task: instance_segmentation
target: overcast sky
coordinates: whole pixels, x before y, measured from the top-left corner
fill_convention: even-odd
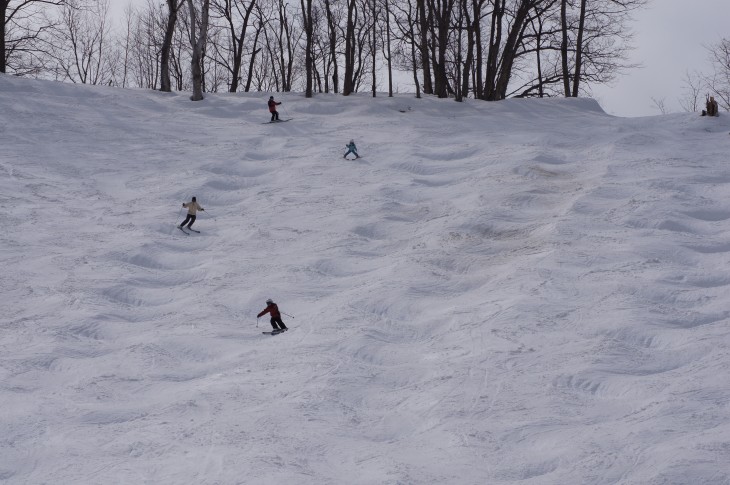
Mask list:
[[[718,43],[723,37],[730,38],[730,0],[652,0],[648,6],[635,14],[635,49],[632,53],[632,62],[640,63],[645,67],[631,70],[611,86],[602,86],[594,90],[594,95],[608,113],[624,116],[634,116],[660,114],[659,110],[652,101],[652,97],[664,101],[669,112],[682,111],[679,102],[681,98],[687,70],[709,73],[711,69],[706,46]]]
[[[644,67],[630,70],[610,86],[601,86],[594,89],[594,96],[608,113],[621,116],[636,116],[661,114],[652,98],[663,101],[668,112],[682,111],[679,101],[683,97],[684,80],[687,71],[711,72],[706,46],[718,43],[723,37],[730,38],[730,0],[651,0],[647,7],[635,13],[635,22],[633,26],[635,33],[634,46],[630,62],[639,63]],[[129,3],[142,6],[146,0],[113,0],[113,12],[121,17],[124,6]]]

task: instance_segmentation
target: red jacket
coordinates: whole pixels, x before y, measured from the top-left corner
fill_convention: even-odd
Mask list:
[[[280,102],[276,102],[272,99],[271,99],[268,101],[269,111],[272,112],[272,113],[276,111],[276,105],[280,105],[282,103]]]
[[[280,317],[280,313],[278,309],[278,306],[274,303],[272,303],[267,306],[264,310],[257,315],[257,319],[267,313],[270,313],[272,317]]]

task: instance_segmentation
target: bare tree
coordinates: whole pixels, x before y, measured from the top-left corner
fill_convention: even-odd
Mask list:
[[[429,14],[427,14],[426,4],[428,0],[417,0],[417,20],[419,28],[420,42],[418,42],[418,47],[423,75],[423,92],[426,94],[433,94],[433,85],[431,73],[431,67],[429,43],[429,25],[431,24],[430,9],[428,9]]]
[[[378,18],[379,12],[377,0],[370,0],[371,4],[370,16],[371,16],[370,22],[372,33],[370,39],[371,71],[371,89],[372,97],[376,97],[377,89],[377,33]]]
[[[385,38],[381,42],[383,46],[383,56],[386,62],[388,77],[388,96],[393,98],[393,76],[392,53],[392,37],[391,32],[392,28],[391,26],[392,18],[390,6],[390,0],[383,0],[384,16],[384,22]]]
[[[203,73],[203,60],[209,24],[209,14],[210,0],[203,0],[200,4],[200,11],[197,10],[194,0],[187,0],[189,15],[190,13],[190,44],[192,48],[191,65],[191,69],[193,88],[193,93],[190,100],[197,101],[204,99],[203,92],[203,86],[204,82]]]
[[[569,40],[568,33],[569,29],[567,9],[568,9],[568,0],[561,0],[560,7],[561,31],[561,41],[560,46],[563,88],[565,97],[569,97],[571,93],[570,82],[569,55]]]
[[[685,75],[683,91],[683,96],[679,101],[680,106],[687,112],[696,112],[700,110],[700,99],[704,84],[702,75],[697,72],[691,72],[687,71]]]
[[[627,62],[627,55],[633,35],[628,26],[631,12],[646,5],[647,0],[580,0],[578,5],[573,5],[575,0],[561,0],[562,40],[561,47],[565,96],[577,97],[581,91],[583,82],[609,82],[623,70],[633,66]],[[569,10],[573,6],[572,16]]]
[[[312,0],[301,0],[303,27],[305,35],[305,79],[306,77],[305,97],[311,98],[313,94],[313,55],[314,41],[313,34],[314,30],[313,26],[312,7]]]
[[[277,0],[277,5],[279,17],[279,23],[276,37],[278,56],[275,56],[275,61],[278,66],[278,74],[281,80],[281,90],[285,92],[291,91],[294,78],[294,65],[296,52],[296,48],[301,31],[296,30],[295,19],[291,17],[287,0]]]
[[[356,0],[347,0],[347,17],[345,35],[345,50],[344,54],[345,66],[343,91],[343,95],[347,96],[355,91],[356,73],[356,42],[355,31],[358,13]]]
[[[324,0],[327,24],[328,57],[327,64],[332,66],[331,74],[332,84],[332,88],[335,93],[339,93],[339,66],[337,49],[338,47],[338,19],[332,5],[332,0]],[[325,85],[326,86],[328,85],[326,80]]]
[[[252,45],[247,78],[244,91],[249,92],[253,78],[257,55],[263,49],[258,46],[261,32],[266,28],[266,21],[264,20],[264,16],[259,6],[257,4],[256,11],[256,17],[257,21],[255,22],[256,30]]]
[[[661,98],[651,97],[654,107],[658,109],[660,113],[664,115],[668,112],[666,105],[666,101],[664,97]]]
[[[489,50],[487,54],[487,64],[482,99],[491,100],[500,100],[506,98],[511,79],[514,72],[514,66],[520,56],[525,55],[526,30],[531,22],[530,12],[544,0],[513,0],[508,6],[505,0],[498,0],[493,12],[490,33]],[[506,29],[506,36],[503,38],[503,29]]]
[[[449,93],[453,90],[448,81],[447,53],[453,33],[451,27],[453,22],[454,8],[456,4],[456,0],[427,0],[429,15],[433,20],[430,26],[431,40],[433,44],[431,61],[434,77],[434,93],[440,98],[447,98]]]
[[[160,51],[160,91],[167,92],[171,92],[170,69],[170,60],[173,38],[178,16],[178,12],[184,0],[166,0],[167,10],[168,8],[167,17],[162,45]]]
[[[56,78],[82,84],[112,84],[114,73],[114,46],[111,42],[110,26],[108,22],[109,0],[87,0],[87,4],[81,8],[67,3],[62,8],[60,24],[49,31],[50,37],[47,52],[54,62]]]
[[[157,27],[156,16],[157,12],[149,5],[148,8],[137,15],[134,20],[134,26],[132,34],[132,48],[130,66],[130,70],[137,86],[148,89],[156,89],[159,78],[159,58],[157,46],[158,36],[160,31]]]
[[[712,75],[708,76],[706,81],[709,88],[718,102],[718,104],[726,110],[730,110],[730,39],[725,38],[708,48],[713,69]]]
[[[213,0],[211,6],[214,14],[224,22],[227,35],[227,48],[222,48],[216,44],[216,50],[223,50],[216,53],[217,62],[225,66],[231,76],[229,92],[236,92],[242,79],[242,70],[246,45],[247,34],[251,26],[252,15],[256,6],[256,0],[251,0],[247,3],[241,0]],[[261,31],[254,26],[256,38]],[[251,55],[256,56],[255,47]]]
[[[343,90],[342,94],[346,96],[357,91],[371,67],[365,58],[371,53],[373,21],[372,5],[371,0],[347,0],[347,18],[344,31],[345,37]]]
[[[44,51],[43,34],[56,25],[48,13],[47,9],[52,6],[60,7],[68,4],[67,0],[0,0],[0,13],[2,17],[0,24],[0,73],[13,73],[17,75],[37,74],[44,69]]]
[[[123,88],[127,87],[132,51],[132,40],[134,21],[136,9],[129,3],[125,8],[124,17],[124,33],[121,40],[123,41],[122,52],[121,79],[117,79],[117,85]]]
[[[400,61],[401,68],[410,70],[413,76],[413,80],[416,91],[416,98],[421,98],[421,85],[418,78],[419,64],[419,57],[417,51],[417,35],[418,10],[417,5],[414,5],[413,0],[408,0],[392,4],[394,8],[393,13],[399,41],[396,52],[397,57]]]

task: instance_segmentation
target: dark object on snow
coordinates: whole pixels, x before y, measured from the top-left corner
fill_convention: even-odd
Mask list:
[[[718,104],[714,97],[707,95],[706,98],[706,110],[702,110],[702,116],[715,116],[715,117],[719,116],[718,108]]]

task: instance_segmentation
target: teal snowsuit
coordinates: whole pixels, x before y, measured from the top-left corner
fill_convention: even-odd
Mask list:
[[[348,150],[342,158],[346,158],[348,154],[352,153],[353,154],[354,154],[356,158],[360,158],[359,157],[356,146],[354,142],[355,141],[351,141],[346,147]]]

